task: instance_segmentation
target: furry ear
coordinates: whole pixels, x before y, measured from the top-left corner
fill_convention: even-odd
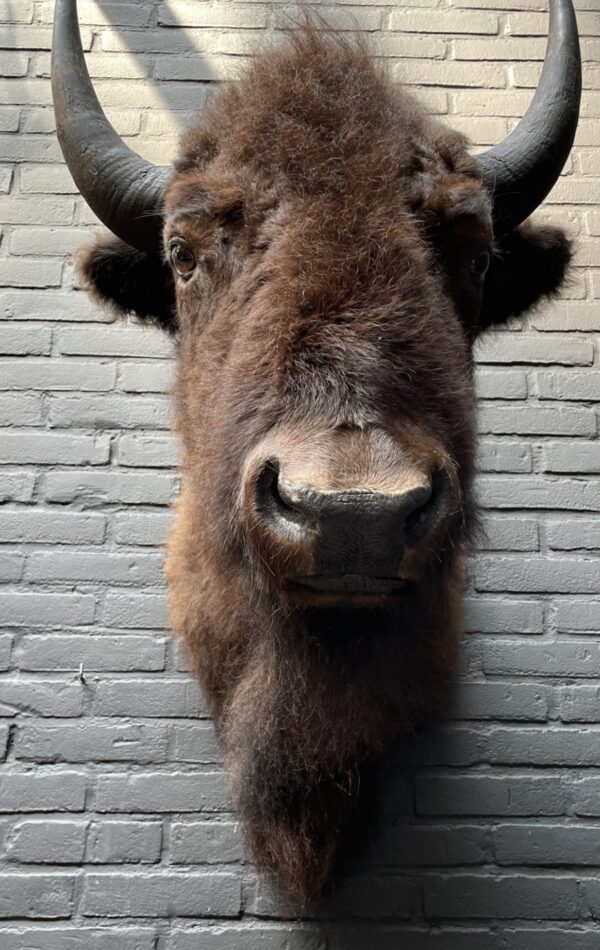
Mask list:
[[[543,298],[556,295],[565,281],[572,254],[571,242],[561,229],[548,226],[537,226],[526,223],[504,237],[499,241],[486,279],[483,302],[478,328],[478,332],[522,313],[530,308]]]
[[[171,271],[164,263],[158,254],[150,255],[136,249],[114,237],[108,235],[82,249],[78,255],[77,268],[86,289],[96,300],[109,305],[120,314],[133,312],[144,321],[153,323],[173,334],[178,329],[175,305],[175,295]]]

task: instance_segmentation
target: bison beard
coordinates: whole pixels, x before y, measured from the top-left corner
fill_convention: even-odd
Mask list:
[[[220,719],[234,804],[244,823],[247,843],[261,871],[275,871],[288,894],[302,907],[318,902],[332,876],[340,843],[356,815],[362,768],[385,750],[396,736],[410,731],[445,705],[459,630],[459,583],[427,587],[398,609],[362,610],[308,610],[263,634],[252,651]]]

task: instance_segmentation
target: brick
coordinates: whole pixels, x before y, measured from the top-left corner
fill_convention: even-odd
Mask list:
[[[2,330],[2,336],[0,347],[2,354],[15,356],[24,355],[44,355],[50,352],[52,332],[49,327],[34,326],[30,327],[19,324],[4,326]],[[9,371],[11,365],[16,369],[24,370],[23,361],[8,363]],[[9,389],[8,380],[3,373],[2,382],[2,389]]]
[[[0,104],[19,105],[25,102],[29,105],[51,105],[51,91],[47,83],[35,82],[28,77],[21,80],[17,79],[8,79],[0,80]]]
[[[9,668],[12,649],[12,637],[7,635],[0,635],[0,670],[4,671]]]
[[[585,778],[580,779],[574,778],[572,787],[573,795],[573,811],[575,815],[587,817],[595,817],[600,815],[600,810],[599,806],[600,798],[600,781],[595,777]]]
[[[0,193],[4,194],[8,194],[11,189],[14,177],[13,170],[11,166],[0,166]],[[1,116],[0,118],[0,128],[1,126]]]
[[[88,296],[82,293],[57,291],[9,291],[0,292],[0,311],[5,317],[18,320],[55,321],[112,321],[116,317],[108,310],[102,311],[97,305],[93,304]],[[69,365],[65,360],[62,365]]]
[[[575,435],[592,436],[596,434],[597,428],[596,414],[591,409],[575,407],[564,407],[540,408],[536,406],[516,407],[495,406],[490,408],[486,407],[479,408],[478,419],[479,432],[500,435],[522,434],[527,435],[545,434],[554,435]]]
[[[138,594],[126,592],[115,592],[107,594],[103,614],[104,621],[108,626],[130,629],[165,629],[168,624],[168,611],[166,594]]]
[[[592,341],[565,336],[559,338],[558,334],[549,337],[544,335],[520,334],[517,339],[510,333],[483,335],[474,352],[479,363],[520,363],[574,365],[591,365],[593,361],[593,346]]]
[[[109,864],[148,864],[159,862],[162,844],[162,826],[160,822],[150,821],[107,820],[92,822],[89,832],[86,859],[86,863]]]
[[[442,930],[435,926],[425,929],[419,929],[405,926],[401,928],[377,926],[377,950],[394,950],[404,944],[412,950],[479,950],[483,947],[487,950],[501,950],[502,935],[496,934],[489,930],[475,927],[452,927],[445,924]],[[366,930],[346,930],[337,926],[332,940],[328,942],[328,950],[345,950],[350,946],[355,950],[370,950],[373,938]]]
[[[546,722],[549,708],[549,692],[547,687],[534,683],[504,682],[483,682],[481,683],[462,683],[449,714],[456,719],[528,721]]]
[[[495,640],[484,643],[483,652],[483,667],[485,673],[493,675],[504,675],[550,677],[598,677],[600,673],[600,644],[585,641],[547,642],[542,647],[538,644],[513,640]]]
[[[74,904],[73,896],[75,879],[61,875],[40,874],[35,872],[19,873],[1,872],[0,877],[0,918],[35,918],[54,919],[67,918],[71,916]]]
[[[138,716],[148,718],[193,718],[207,716],[207,709],[196,681],[180,676],[172,679],[162,678],[157,682],[147,678],[101,680],[95,689],[94,710],[95,714],[101,716]]]
[[[43,680],[30,678],[13,680],[6,678],[0,678],[0,716],[10,717],[22,713],[26,713],[44,717],[78,717],[83,713],[84,703],[83,685],[76,681],[62,681],[53,679]]]
[[[62,263],[34,259],[20,260],[11,258],[6,260],[0,260],[0,286],[34,288],[59,286],[62,276]]]
[[[325,950],[325,937],[296,923],[293,927],[287,926],[248,927],[242,923],[238,927],[222,926],[217,929],[213,927],[195,927],[190,930],[172,929],[169,937],[168,950],[196,950],[199,944],[211,950],[273,950]]]
[[[171,753],[170,757],[179,762],[196,762],[206,764],[213,764],[222,762],[223,756],[223,751],[217,740],[212,723],[191,723],[173,725],[170,730],[171,736]]]
[[[36,165],[25,165],[20,172],[20,190],[22,194],[30,193],[47,195],[52,194],[78,194],[78,189],[65,165],[46,165],[42,166]]]
[[[462,12],[449,10],[438,10],[432,15],[429,11],[406,9],[394,9],[391,14],[389,25],[390,29],[408,32],[426,33],[430,32],[455,34],[459,33],[480,34],[496,34],[498,30],[498,19],[497,15],[481,12],[473,13],[467,17]]]
[[[493,917],[503,919],[515,917],[554,920],[577,918],[579,911],[579,898],[576,880],[567,876],[545,877],[521,874],[509,875],[464,875],[449,877],[432,877],[424,881],[425,914],[429,917],[464,918]]]
[[[598,718],[598,711],[600,699],[600,687],[578,683],[574,686],[562,687],[558,692],[558,709],[561,720],[565,722],[596,722]]]
[[[176,821],[172,823],[170,842],[170,857],[173,864],[219,864],[236,863],[242,860],[243,852],[239,827],[232,822],[211,820],[209,821]]]
[[[571,400],[600,401],[600,375],[596,372],[569,373],[541,372],[536,374],[537,391],[540,399]]]
[[[95,599],[92,595],[77,594],[17,592],[19,593],[0,593],[0,623],[13,626],[41,625],[45,627],[92,623],[95,615]]]
[[[533,466],[531,446],[523,442],[510,442],[493,440],[488,438],[479,442],[477,449],[477,467],[479,471],[491,473],[496,472],[526,473],[532,471]]]
[[[408,74],[413,73],[408,64],[411,59],[420,60],[428,59],[432,63],[436,60],[444,60],[447,54],[447,43],[439,37],[410,34],[396,33],[382,33],[378,38],[377,47],[382,56],[399,58],[403,61],[402,65]]]
[[[0,536],[4,542],[23,543],[72,544],[102,544],[106,529],[106,518],[102,515],[58,512],[36,508],[31,510],[8,510],[0,511]]]
[[[85,881],[82,907],[84,916],[119,917],[170,917],[174,916],[189,917],[213,916],[224,917],[237,917],[241,910],[241,888],[239,882],[233,874],[192,872],[180,873],[171,871],[138,873],[134,876],[117,873],[87,873]]]
[[[86,671],[155,671],[165,669],[165,641],[147,636],[143,637],[129,636],[123,637],[103,635],[95,636],[78,635],[58,636],[23,637],[18,649],[18,658],[21,669],[31,671],[56,672],[64,671],[74,673],[82,662]]]
[[[527,379],[524,371],[487,369],[480,368],[476,374],[476,391],[479,399],[501,399],[518,400],[525,399],[527,395]]]
[[[564,726],[558,727],[545,725],[528,728],[520,727],[501,727],[492,729],[489,735],[489,744],[484,754],[485,760],[495,764],[514,765],[590,767],[596,764],[595,755],[599,733],[597,728],[572,727]]]
[[[6,856],[9,861],[38,864],[80,864],[84,857],[87,823],[79,821],[77,822],[65,820],[30,819],[16,822],[7,841],[6,848]]]
[[[416,801],[417,813],[421,815],[464,816],[552,816],[565,814],[569,798],[569,780],[559,775],[549,774],[525,774],[516,770],[490,775],[479,775],[474,773],[444,774],[416,777]]]
[[[4,461],[11,464],[23,464],[36,463],[40,465],[68,464],[73,465],[105,465],[109,460],[110,443],[106,436],[62,435],[55,433],[24,433],[10,432],[3,435],[3,449]],[[14,403],[31,398],[26,396],[13,396]],[[0,396],[0,410],[2,405],[2,400]]]
[[[2,933],[3,943],[3,950],[156,950],[156,936],[153,930],[129,926],[94,929],[90,927],[65,928],[57,927],[38,929],[25,927],[21,924],[17,930],[3,929]]]
[[[22,0],[16,9],[14,3],[8,0],[4,0],[0,5],[0,23],[31,23],[33,19],[34,6],[32,0]]]
[[[587,599],[583,601],[560,600],[556,611],[555,622],[558,631],[567,633],[588,631],[593,632],[600,632],[600,601]]]
[[[72,360],[37,360],[29,359],[25,361],[8,360],[0,362],[0,387],[13,390],[75,391],[104,391],[114,388],[116,376],[116,367],[107,363],[89,362],[85,363]],[[15,346],[19,337],[22,344],[22,337],[31,331],[31,345],[38,347],[44,338],[43,334],[47,333],[47,346],[43,350],[48,353],[51,333],[49,328],[24,327],[21,323],[15,336]],[[6,332],[12,328],[6,327],[3,331],[3,337]],[[3,339],[3,347],[7,344]]]
[[[370,851],[371,858],[378,864],[394,866],[423,867],[431,866],[476,865],[487,862],[490,858],[487,831],[483,826],[462,824],[456,828],[450,825],[402,825],[382,828],[374,838]]]
[[[85,776],[76,772],[58,772],[39,769],[34,772],[17,772],[13,770],[11,774],[0,775],[0,812],[6,813],[17,812],[79,812],[84,811],[86,783]]]
[[[597,307],[590,303],[577,301],[564,301],[553,305],[549,312],[534,312],[529,319],[530,326],[537,330],[546,332],[567,331],[574,331],[590,332],[600,330],[600,315]]]
[[[161,3],[158,8],[158,26],[209,27],[231,27],[237,28],[249,27],[258,28],[267,26],[266,9],[240,6],[234,6],[226,10],[221,10],[185,0],[171,0],[170,4]]]
[[[123,435],[119,440],[117,451],[117,463],[124,466],[169,468],[174,466],[177,461],[177,447],[174,439],[170,437],[138,434]],[[168,425],[168,416],[165,411],[165,421]]]
[[[24,565],[24,559],[22,555],[14,553],[0,551],[0,582],[7,583],[13,583],[19,581],[22,577]]]
[[[29,66],[29,56],[23,53],[9,52],[3,49],[2,61],[0,64],[0,75],[7,77],[23,77],[27,75]]]
[[[78,249],[89,238],[89,233],[83,229],[35,228],[14,229],[10,238],[10,253],[15,256],[30,256],[37,255],[41,256],[60,257],[73,255]]]
[[[392,73],[397,81],[420,85],[430,85],[446,87],[468,87],[502,89],[506,84],[505,72],[502,66],[490,63],[469,63],[446,60],[442,62],[431,61],[427,59],[414,59],[407,63],[400,63]]]
[[[546,39],[529,38],[525,40],[517,39],[507,35],[499,38],[470,39],[455,39],[453,46],[455,58],[460,61],[467,60],[473,60],[478,62],[506,60],[512,62],[526,60],[536,60],[543,61],[545,55],[546,45]]]
[[[0,502],[4,503],[8,501],[21,502],[27,502],[32,500],[35,487],[35,474],[28,472],[0,472]]]
[[[110,428],[142,428],[163,429],[169,427],[171,414],[168,400],[157,397],[102,395],[84,396],[80,394],[74,396],[55,396],[50,401],[50,425],[55,427]]]
[[[537,522],[528,519],[504,517],[495,517],[489,516],[482,521],[481,536],[478,540],[478,550],[534,551],[539,549],[539,535]]]
[[[590,511],[600,511],[600,486],[591,481],[564,478],[558,479],[536,477],[532,476],[526,479],[488,476],[478,479],[478,501],[484,508],[516,509],[523,508],[556,509]]]
[[[221,772],[196,770],[191,774],[173,772],[154,774],[150,772],[137,775],[112,774],[99,776],[97,781],[96,810],[100,812],[142,813],[199,812],[221,812],[225,810],[226,800],[224,777]]]
[[[585,824],[550,824],[545,823],[530,826],[526,829],[521,825],[502,825],[493,831],[495,856],[498,863],[504,865],[514,864],[552,867],[570,864],[577,866],[597,866],[599,861],[600,831],[595,825]]]
[[[5,132],[17,132],[19,128],[20,114],[19,110],[0,108],[0,131]]]
[[[18,728],[15,746],[16,759],[43,762],[89,762],[134,761],[138,763],[163,762],[167,756],[167,728],[163,723],[131,724],[103,723],[87,717],[80,722],[62,721],[23,724]]]
[[[24,426],[35,426],[41,424],[42,406],[41,395],[29,394],[0,394],[0,426],[9,426],[13,425]],[[2,438],[10,439],[11,434],[4,433]]]
[[[28,579],[35,582],[54,581],[89,581],[114,584],[157,585],[163,581],[162,564],[163,558],[157,554],[140,554],[122,555],[105,552],[100,553],[77,551],[72,552],[62,552],[60,559],[52,552],[34,552],[30,555],[28,565]]]
[[[493,557],[483,556],[477,560],[475,575],[475,585],[478,590],[515,592],[542,593],[549,590],[559,593],[598,593],[598,563],[596,559],[530,556],[510,557],[497,555]]]
[[[103,25],[145,26],[149,24],[152,8],[152,4],[146,0],[140,0],[125,2],[106,0],[101,8],[91,0],[78,0],[78,18],[81,24],[98,26]],[[52,23],[53,17],[53,3],[49,0],[45,0],[38,5],[37,16],[42,23]]]
[[[546,471],[558,473],[600,473],[600,443],[577,441],[563,441],[555,443],[545,443],[543,450],[543,464]]]
[[[156,392],[167,393],[171,390],[174,380],[174,366],[172,362],[153,362],[120,363],[118,370],[118,388],[127,392]]]
[[[63,504],[68,504],[77,501],[89,506],[111,503],[166,505],[173,499],[177,485],[177,479],[171,475],[155,473],[135,473],[89,472],[82,470],[77,471],[52,472],[47,475],[44,484],[44,496],[47,501]]]
[[[496,599],[480,597],[476,598],[467,597],[465,601],[465,631],[473,633],[542,633],[544,628],[543,621],[543,608],[540,602],[533,600]]]
[[[126,514],[116,516],[113,522],[116,542],[123,545],[150,546],[161,545],[166,542],[173,519],[171,512],[158,512],[154,513]]]
[[[164,334],[157,330],[146,328],[116,326],[112,328],[101,327],[90,329],[60,329],[58,336],[59,352],[68,355],[121,356],[164,357],[171,355],[172,345]]]
[[[3,201],[3,223],[21,225],[25,224],[36,225],[42,220],[47,224],[68,225],[73,222],[74,204],[73,200],[65,198],[43,198],[36,197],[34,201],[29,198],[10,198]],[[27,136],[27,147],[31,137]]]

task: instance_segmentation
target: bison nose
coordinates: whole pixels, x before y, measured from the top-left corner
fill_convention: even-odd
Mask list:
[[[353,488],[341,490],[325,489],[297,482],[288,482],[276,461],[270,460],[263,467],[256,482],[256,507],[265,528],[280,539],[295,540],[310,549],[315,575],[364,575],[374,577],[397,577],[405,548],[415,545],[426,538],[439,524],[445,506],[441,480],[435,474],[433,480],[422,475],[409,486],[383,492],[366,488]]]

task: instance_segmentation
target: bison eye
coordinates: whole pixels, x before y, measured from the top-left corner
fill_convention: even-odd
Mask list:
[[[487,252],[482,252],[475,257],[471,262],[471,268],[472,272],[476,277],[481,278],[485,277],[490,265],[490,254]]]
[[[188,278],[192,275],[196,267],[196,258],[190,247],[184,241],[178,240],[170,243],[170,259],[176,271],[181,277]]]

